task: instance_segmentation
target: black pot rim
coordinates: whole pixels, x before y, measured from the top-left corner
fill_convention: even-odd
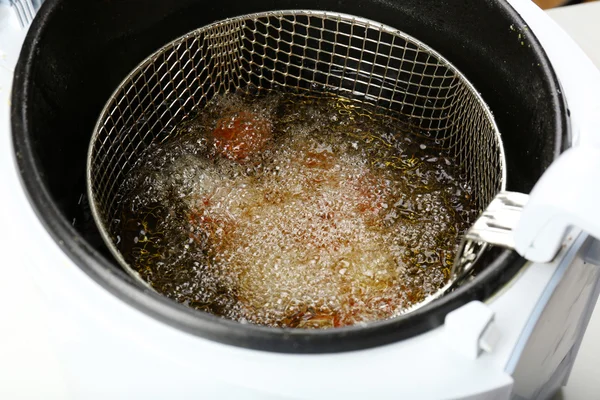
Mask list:
[[[409,314],[392,319],[370,323],[365,326],[355,326],[323,330],[286,329],[265,327],[228,320],[188,308],[138,285],[113,262],[105,258],[84,240],[61,214],[44,183],[42,170],[36,159],[31,138],[28,134],[31,122],[28,118],[27,102],[31,91],[31,76],[35,63],[37,44],[54,12],[59,8],[60,0],[48,0],[44,4],[32,24],[27,35],[15,70],[12,95],[11,118],[12,138],[21,182],[30,203],[42,224],[68,257],[100,286],[126,303],[161,322],[195,335],[222,343],[259,350],[290,353],[330,353],[364,349],[396,342],[421,334],[442,324],[447,313],[473,300],[484,301],[494,293],[490,288],[504,287],[521,269],[526,261],[512,251],[502,250],[492,263],[471,281],[453,292]],[[559,90],[559,82],[544,52],[536,38],[532,35],[530,42],[533,49],[542,55],[544,69],[556,94],[553,106],[560,110],[557,126],[563,139],[562,147],[568,147],[568,126],[565,100]],[[502,0],[501,5],[515,21],[523,21],[514,9]],[[556,148],[556,157],[562,148]]]

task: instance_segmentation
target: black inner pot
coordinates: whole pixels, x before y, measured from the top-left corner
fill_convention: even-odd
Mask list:
[[[198,27],[232,16],[278,9],[313,9],[352,14],[383,23],[410,34],[438,51],[463,72],[480,92],[494,114],[505,146],[508,176],[507,189],[528,193],[546,168],[569,142],[566,106],[555,75],[543,50],[524,22],[505,1],[491,0],[378,0],[358,1],[336,0],[258,0],[250,2],[190,0],[120,0],[47,0],[30,28],[15,73],[12,104],[12,129],[21,178],[32,205],[46,228],[78,266],[109,292],[158,320],[202,337],[229,344],[270,351],[312,353],[348,351],[386,344],[417,335],[442,324],[447,313],[472,300],[484,300],[508,282],[526,262],[514,252],[492,248],[479,263],[481,269],[475,278],[448,295],[408,315],[367,325],[326,330],[277,329],[237,323],[187,308],[140,286],[116,264],[102,241],[86,207],[85,194],[85,163],[90,137],[100,112],[113,91],[130,71],[148,55],[166,43]]]

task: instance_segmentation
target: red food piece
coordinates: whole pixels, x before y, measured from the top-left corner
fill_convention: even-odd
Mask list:
[[[272,135],[272,128],[270,122],[266,119],[256,114],[242,111],[220,119],[212,133],[214,141],[214,145],[218,153],[232,160],[243,161],[262,150]]]
[[[306,157],[303,162],[306,167],[311,168],[316,168],[325,170],[329,170],[333,167],[335,163],[335,159],[332,153],[326,152],[318,152],[310,151],[306,153]]]
[[[384,208],[386,195],[388,190],[383,179],[379,178],[374,175],[368,173],[356,179],[354,186],[360,195],[360,199],[357,205],[356,209],[361,213],[369,214],[374,216],[379,214],[380,211]]]
[[[202,207],[201,209],[193,210],[188,216],[188,220],[192,229],[190,231],[188,236],[200,245],[205,245],[204,237],[208,237],[212,245],[218,248],[226,245],[228,239],[233,232],[235,228],[234,222],[230,219],[208,215]],[[205,206],[207,201],[203,199]]]

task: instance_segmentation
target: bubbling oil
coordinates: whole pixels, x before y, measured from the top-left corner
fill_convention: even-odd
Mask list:
[[[403,129],[396,119],[335,95],[311,96],[281,93],[254,95],[239,93],[215,97],[196,118],[184,123],[173,138],[164,143],[152,145],[122,185],[118,198],[122,216],[114,223],[119,249],[133,269],[158,292],[188,306],[238,321],[277,327],[324,328],[345,326],[394,317],[447,283],[458,240],[477,215],[469,187],[460,179],[447,153]]]

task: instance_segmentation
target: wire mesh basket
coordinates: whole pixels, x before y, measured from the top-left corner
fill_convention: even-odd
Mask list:
[[[363,18],[318,11],[293,10],[247,15],[220,21],[191,32],[156,51],[127,76],[106,104],[93,133],[88,156],[88,191],[94,216],[110,249],[127,271],[137,276],[117,250],[115,237],[108,228],[117,215],[116,193],[133,166],[151,144],[168,140],[181,122],[198,113],[215,95],[253,88],[263,91],[285,90],[299,92],[330,91],[399,116],[402,122],[425,141],[433,142],[447,151],[472,189],[478,210],[482,211],[505,185],[504,155],[500,135],[490,111],[468,80],[451,64],[431,48],[398,30]]]

